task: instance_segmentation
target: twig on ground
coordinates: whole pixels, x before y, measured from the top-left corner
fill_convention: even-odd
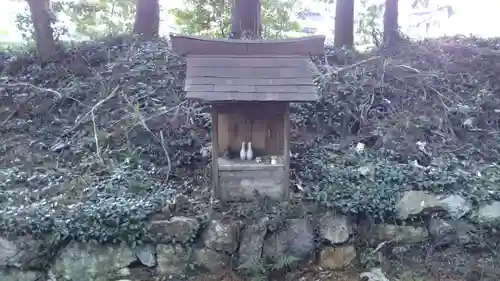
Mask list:
[[[358,62],[351,65],[346,66],[338,69],[337,68],[336,73],[341,74],[339,73],[359,66],[365,64],[374,60],[377,60],[381,58],[380,56],[375,56]]]
[[[61,93],[52,89],[44,88],[39,87],[29,83],[23,82],[17,82],[19,83],[6,84],[2,83],[1,85],[0,83],[0,87],[6,88],[10,88],[25,87],[31,88],[41,92],[47,92],[51,93],[55,95],[59,98],[62,98],[63,96]]]
[[[168,167],[167,175],[165,181],[165,182],[168,181],[171,171],[171,161],[166,144],[163,133],[164,132],[160,131],[160,140],[158,140],[156,136],[152,131],[147,125],[146,121],[150,119],[148,119],[144,118],[139,109],[135,109],[137,108],[128,100],[126,96],[122,96],[125,101],[131,108],[134,112],[133,113],[136,117],[138,120],[140,125],[155,139],[159,142],[165,154],[165,156],[167,160],[167,169]],[[180,105],[180,104],[175,107],[168,109],[171,110],[177,107],[177,109]]]
[[[18,103],[18,105],[14,111],[8,116],[7,117],[2,123],[1,125],[3,126],[6,125],[19,110],[21,106]]]
[[[167,151],[166,143],[164,138],[163,131],[160,131],[160,137],[162,149],[164,150],[165,156],[167,160],[167,169],[168,169],[166,177],[167,178],[163,181],[167,182],[169,178],[171,171],[171,160],[169,156],[168,149]]]
[[[96,151],[97,155],[102,165],[104,162],[104,161],[101,155],[101,152],[98,138],[97,123],[96,125],[95,115],[93,110],[91,110],[91,115],[93,124],[94,140],[95,138]]]
[[[62,98],[63,96],[62,94],[57,91],[51,89],[43,88],[34,85],[29,83],[20,82],[18,83],[6,84],[4,83],[0,84],[0,88],[10,88],[23,87],[27,87],[32,88],[40,92],[48,92],[54,94],[58,98]],[[1,125],[3,126],[9,122],[21,108],[33,98],[36,96],[34,95],[29,95],[22,101],[18,102],[15,110],[3,121]]]
[[[335,69],[331,68],[333,70],[329,73],[326,73],[326,75],[336,74],[337,75],[341,74],[341,73],[346,71],[357,67],[372,61],[377,60],[381,58],[380,56],[375,56],[369,58],[347,66]]]
[[[178,116],[181,108],[189,102],[187,101],[182,101],[177,105],[153,115],[146,118],[143,120],[146,122],[163,115],[170,113],[175,110],[175,111],[170,121],[174,121]]]
[[[98,108],[115,96],[119,88],[119,85],[117,85],[105,99],[101,100],[94,105],[83,117],[78,119],[77,123],[71,128],[65,132],[64,131],[63,136],[68,134],[72,132],[78,128],[79,126],[88,121],[88,117]]]
[[[125,95],[122,95],[122,97],[128,105],[129,105],[133,112],[132,113],[139,121],[139,122],[145,130],[149,132],[154,138],[156,138],[154,134],[147,125],[145,119],[138,108],[136,110],[136,107],[129,101]],[[126,132],[128,133],[131,129],[130,129]]]
[[[398,68],[403,68],[411,71],[417,74],[422,73],[419,70],[414,68],[407,65],[406,65],[400,64],[402,65],[396,65],[393,67]]]

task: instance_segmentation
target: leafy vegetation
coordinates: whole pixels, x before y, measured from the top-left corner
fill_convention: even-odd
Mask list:
[[[6,64],[2,85],[8,95],[2,95],[1,192],[3,232],[29,233],[40,237],[50,232],[55,242],[71,237],[83,240],[110,241],[114,240],[131,241],[146,236],[148,217],[179,195],[187,195],[197,208],[190,211],[194,214],[202,213],[209,204],[209,164],[199,150],[209,143],[210,121],[204,105],[185,101],[182,90],[184,78],[184,61],[170,52],[165,42],[139,42],[128,36],[95,43],[86,43],[64,50],[59,61],[42,66],[35,63],[29,54],[13,54]],[[321,100],[316,104],[294,104],[293,126],[295,131],[293,150],[300,154],[293,164],[294,180],[306,190],[296,196],[329,208],[337,207],[348,213],[365,214],[381,219],[390,219],[398,194],[411,188],[441,193],[460,193],[477,203],[498,197],[498,135],[493,125],[498,117],[495,95],[495,57],[484,58],[497,48],[496,41],[450,38],[407,45],[405,50],[390,57],[373,57],[369,54],[352,54],[350,60],[361,62],[357,67],[338,69],[318,63],[323,72],[317,79]],[[480,74],[472,78],[456,71],[465,65]],[[364,143],[364,150],[356,151],[358,143]],[[454,63],[444,63],[437,53]],[[80,56],[83,61],[67,60]]]
[[[208,117],[201,111],[203,107],[193,107],[182,101],[183,61],[170,53],[163,42],[137,43],[131,39],[127,42],[115,38],[116,41],[86,44],[65,51],[61,56],[61,60],[42,67],[33,63],[28,54],[13,57],[6,67],[2,85],[7,88],[8,96],[2,96],[3,141],[0,146],[2,157],[1,172],[2,230],[15,234],[33,234],[38,237],[51,232],[56,241],[71,237],[86,241],[90,239],[104,242],[117,239],[130,242],[145,234],[145,225],[148,215],[158,211],[182,192],[190,195],[189,182],[196,181],[196,177],[187,180],[183,171],[199,161],[196,153],[200,145],[207,142]],[[94,66],[65,63],[64,59],[79,55]],[[169,120],[178,126],[167,125]],[[17,102],[22,108],[13,107]],[[204,167],[202,163],[194,167]],[[25,169],[28,162],[31,168]],[[166,63],[165,57],[171,57]]]
[[[416,162],[405,163],[400,161],[398,153],[394,151],[382,149],[375,152],[347,152],[337,151],[328,146],[324,147],[320,146],[309,150],[304,170],[299,173],[301,178],[314,183],[306,198],[315,201],[328,208],[334,208],[346,213],[367,215],[382,221],[392,219],[398,198],[404,191],[415,190],[424,190],[433,192],[437,194],[459,194],[476,203],[498,198],[498,175],[500,175],[500,167],[496,164],[481,165],[477,162],[459,158],[447,154],[435,157],[428,166],[423,167]],[[483,175],[486,170],[487,174]]]
[[[469,198],[475,203],[498,198],[498,133],[491,124],[496,124],[498,103],[493,97],[497,82],[488,78],[499,70],[493,64],[497,57],[488,57],[493,60],[487,62],[482,58],[496,47],[496,40],[447,38],[436,41],[427,41],[409,44],[394,53],[390,57],[364,54],[354,69],[327,69],[317,79],[321,101],[316,105],[296,105],[294,119],[298,127],[307,128],[302,131],[313,132],[314,138],[299,138],[299,143],[304,149],[296,167],[299,183],[314,187],[307,192],[308,198],[330,207],[337,207],[347,212],[368,214],[380,219],[389,218],[399,194],[408,189],[428,190],[437,193],[457,193]],[[473,77],[463,73],[477,67],[482,69]],[[360,153],[356,149],[358,144],[365,148]]]
[[[90,42],[70,43],[52,50],[55,56],[40,64],[31,44],[27,51],[5,52],[0,57],[0,114],[2,139],[0,146],[0,233],[8,235],[32,235],[53,250],[68,240],[137,243],[152,240],[148,220],[156,213],[165,211],[176,198],[188,198],[189,208],[182,211],[194,215],[204,214],[212,206],[210,195],[210,162],[201,152],[210,142],[211,123],[206,105],[186,100],[184,94],[185,64],[183,59],[172,53],[166,41],[160,38],[145,41],[129,35],[117,36],[120,32],[131,33],[136,6],[130,1],[99,0],[96,4],[59,2],[52,7],[51,19],[56,36],[72,32],[58,27],[58,16],[65,14],[77,25],[73,35],[95,40]],[[367,216],[384,221],[393,219],[395,204],[403,191],[417,189],[446,194],[460,194],[477,204],[500,197],[498,156],[499,90],[498,40],[453,37],[419,42],[400,40],[398,46],[359,53],[326,47],[325,57],[312,58],[319,71],[315,81],[320,99],[316,104],[293,104],[293,164],[294,200],[277,205],[267,202],[249,210],[236,210],[231,215],[257,218],[270,213],[267,228],[272,231],[280,228],[285,218],[304,216],[304,203],[313,203],[321,210],[334,208],[345,213]],[[230,25],[230,10],[228,6],[210,5],[202,1],[189,1],[187,8],[172,11],[184,32],[215,37],[227,37]],[[263,38],[279,38],[299,29],[293,17],[295,1],[266,1],[262,2]],[[382,34],[377,28],[382,19],[383,5],[372,5],[364,0],[356,37],[364,43],[378,43]],[[298,260],[291,256],[273,265],[254,264],[244,265],[239,270],[258,279],[268,272],[286,268]],[[20,16],[17,21],[28,39],[33,37],[31,18]],[[428,1],[414,2],[420,5],[429,5]]]

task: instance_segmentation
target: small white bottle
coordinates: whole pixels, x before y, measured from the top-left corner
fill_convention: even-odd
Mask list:
[[[240,159],[242,160],[246,160],[245,142],[242,142],[242,144],[240,152]]]
[[[248,150],[246,152],[246,159],[248,160],[252,160],[254,155],[253,156],[252,143],[250,142],[248,142]]]
[[[277,157],[275,156],[271,156],[271,165],[277,165],[278,164],[277,159]]]

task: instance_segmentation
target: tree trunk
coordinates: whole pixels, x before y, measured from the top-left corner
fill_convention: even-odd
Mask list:
[[[260,0],[233,0],[232,12],[231,25],[231,31],[230,38],[235,39],[257,39],[261,37],[261,17],[260,12],[261,8],[261,4]]]
[[[159,0],[138,0],[136,6],[136,13],[134,27],[132,32],[141,36],[146,39],[150,39],[155,37],[159,35],[160,11]]]
[[[50,4],[49,0],[27,0],[30,9],[31,17],[34,28],[35,33],[35,37],[38,55],[42,61],[47,61],[55,57],[56,53],[56,45],[51,25],[50,14]]]
[[[398,27],[398,0],[386,0],[385,3],[384,19],[383,26],[383,42],[385,46],[393,45],[400,39]]]
[[[335,19],[334,42],[334,46],[338,48],[345,47],[353,48],[354,42],[354,0],[337,0],[336,6]]]

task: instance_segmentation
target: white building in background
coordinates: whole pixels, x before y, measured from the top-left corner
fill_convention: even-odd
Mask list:
[[[298,12],[297,16],[297,20],[301,28],[301,33],[310,34],[319,34],[327,36],[333,36],[334,28],[334,16],[329,12],[322,9],[315,9],[313,10],[307,10]]]
[[[307,0],[300,1],[300,8],[297,9],[296,14],[294,19],[298,22],[301,28],[300,33],[296,36],[313,35],[324,35],[328,38],[333,38],[335,11],[335,4],[327,4],[328,1],[314,0],[316,1]]]

